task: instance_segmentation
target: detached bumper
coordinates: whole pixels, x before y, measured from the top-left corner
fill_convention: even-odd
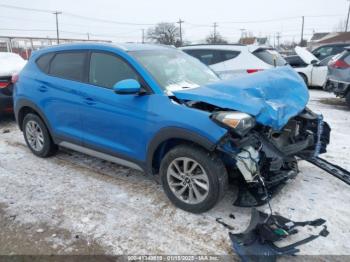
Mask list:
[[[234,138],[230,141],[232,143],[231,148],[235,148],[229,153],[235,162],[236,167],[243,177],[239,190],[239,196],[234,205],[243,206],[257,206],[263,204],[277,192],[289,179],[294,178],[299,172],[297,160],[298,157],[309,158],[316,157],[320,154],[325,153],[329,141],[331,129],[327,123],[323,121],[322,116],[315,114],[307,109],[296,117],[292,118],[282,130],[277,132],[262,126],[257,128],[245,137],[240,139]]]

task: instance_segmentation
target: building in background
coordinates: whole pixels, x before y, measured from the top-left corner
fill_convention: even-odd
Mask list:
[[[350,46],[350,32],[333,32],[331,33],[315,33],[312,37],[307,45],[308,49],[312,50],[320,46],[328,44],[345,43],[349,43]]]

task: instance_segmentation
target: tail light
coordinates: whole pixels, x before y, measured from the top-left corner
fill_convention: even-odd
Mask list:
[[[337,60],[331,63],[330,64],[329,66],[333,68],[340,69],[345,69],[350,67],[349,63],[348,65],[344,60]]]
[[[11,79],[12,84],[15,84],[19,79],[19,75],[18,74],[14,74]]]
[[[2,88],[6,88],[9,84],[9,82],[7,81],[0,81],[0,90]]]
[[[248,74],[255,73],[261,71],[263,71],[263,69],[248,69],[246,70]]]

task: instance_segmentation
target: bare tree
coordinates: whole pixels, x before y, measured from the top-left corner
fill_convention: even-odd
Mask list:
[[[226,44],[229,42],[225,40],[220,34],[216,32],[217,33],[212,33],[208,36],[207,37],[205,41],[207,42],[205,43],[212,44]]]
[[[177,46],[181,44],[180,37],[180,31],[178,27],[173,23],[169,23],[163,22],[162,23],[158,23],[154,28],[150,28],[147,33],[147,38],[157,43],[162,44],[169,45],[173,45]]]

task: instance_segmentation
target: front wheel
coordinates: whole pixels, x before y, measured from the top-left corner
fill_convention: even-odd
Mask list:
[[[160,168],[161,181],[165,192],[168,197],[174,205],[186,211],[194,213],[199,213],[207,211],[214,207],[219,200],[223,198],[228,182],[228,177],[226,169],[220,158],[214,154],[194,145],[179,145],[168,152],[162,160]]]

